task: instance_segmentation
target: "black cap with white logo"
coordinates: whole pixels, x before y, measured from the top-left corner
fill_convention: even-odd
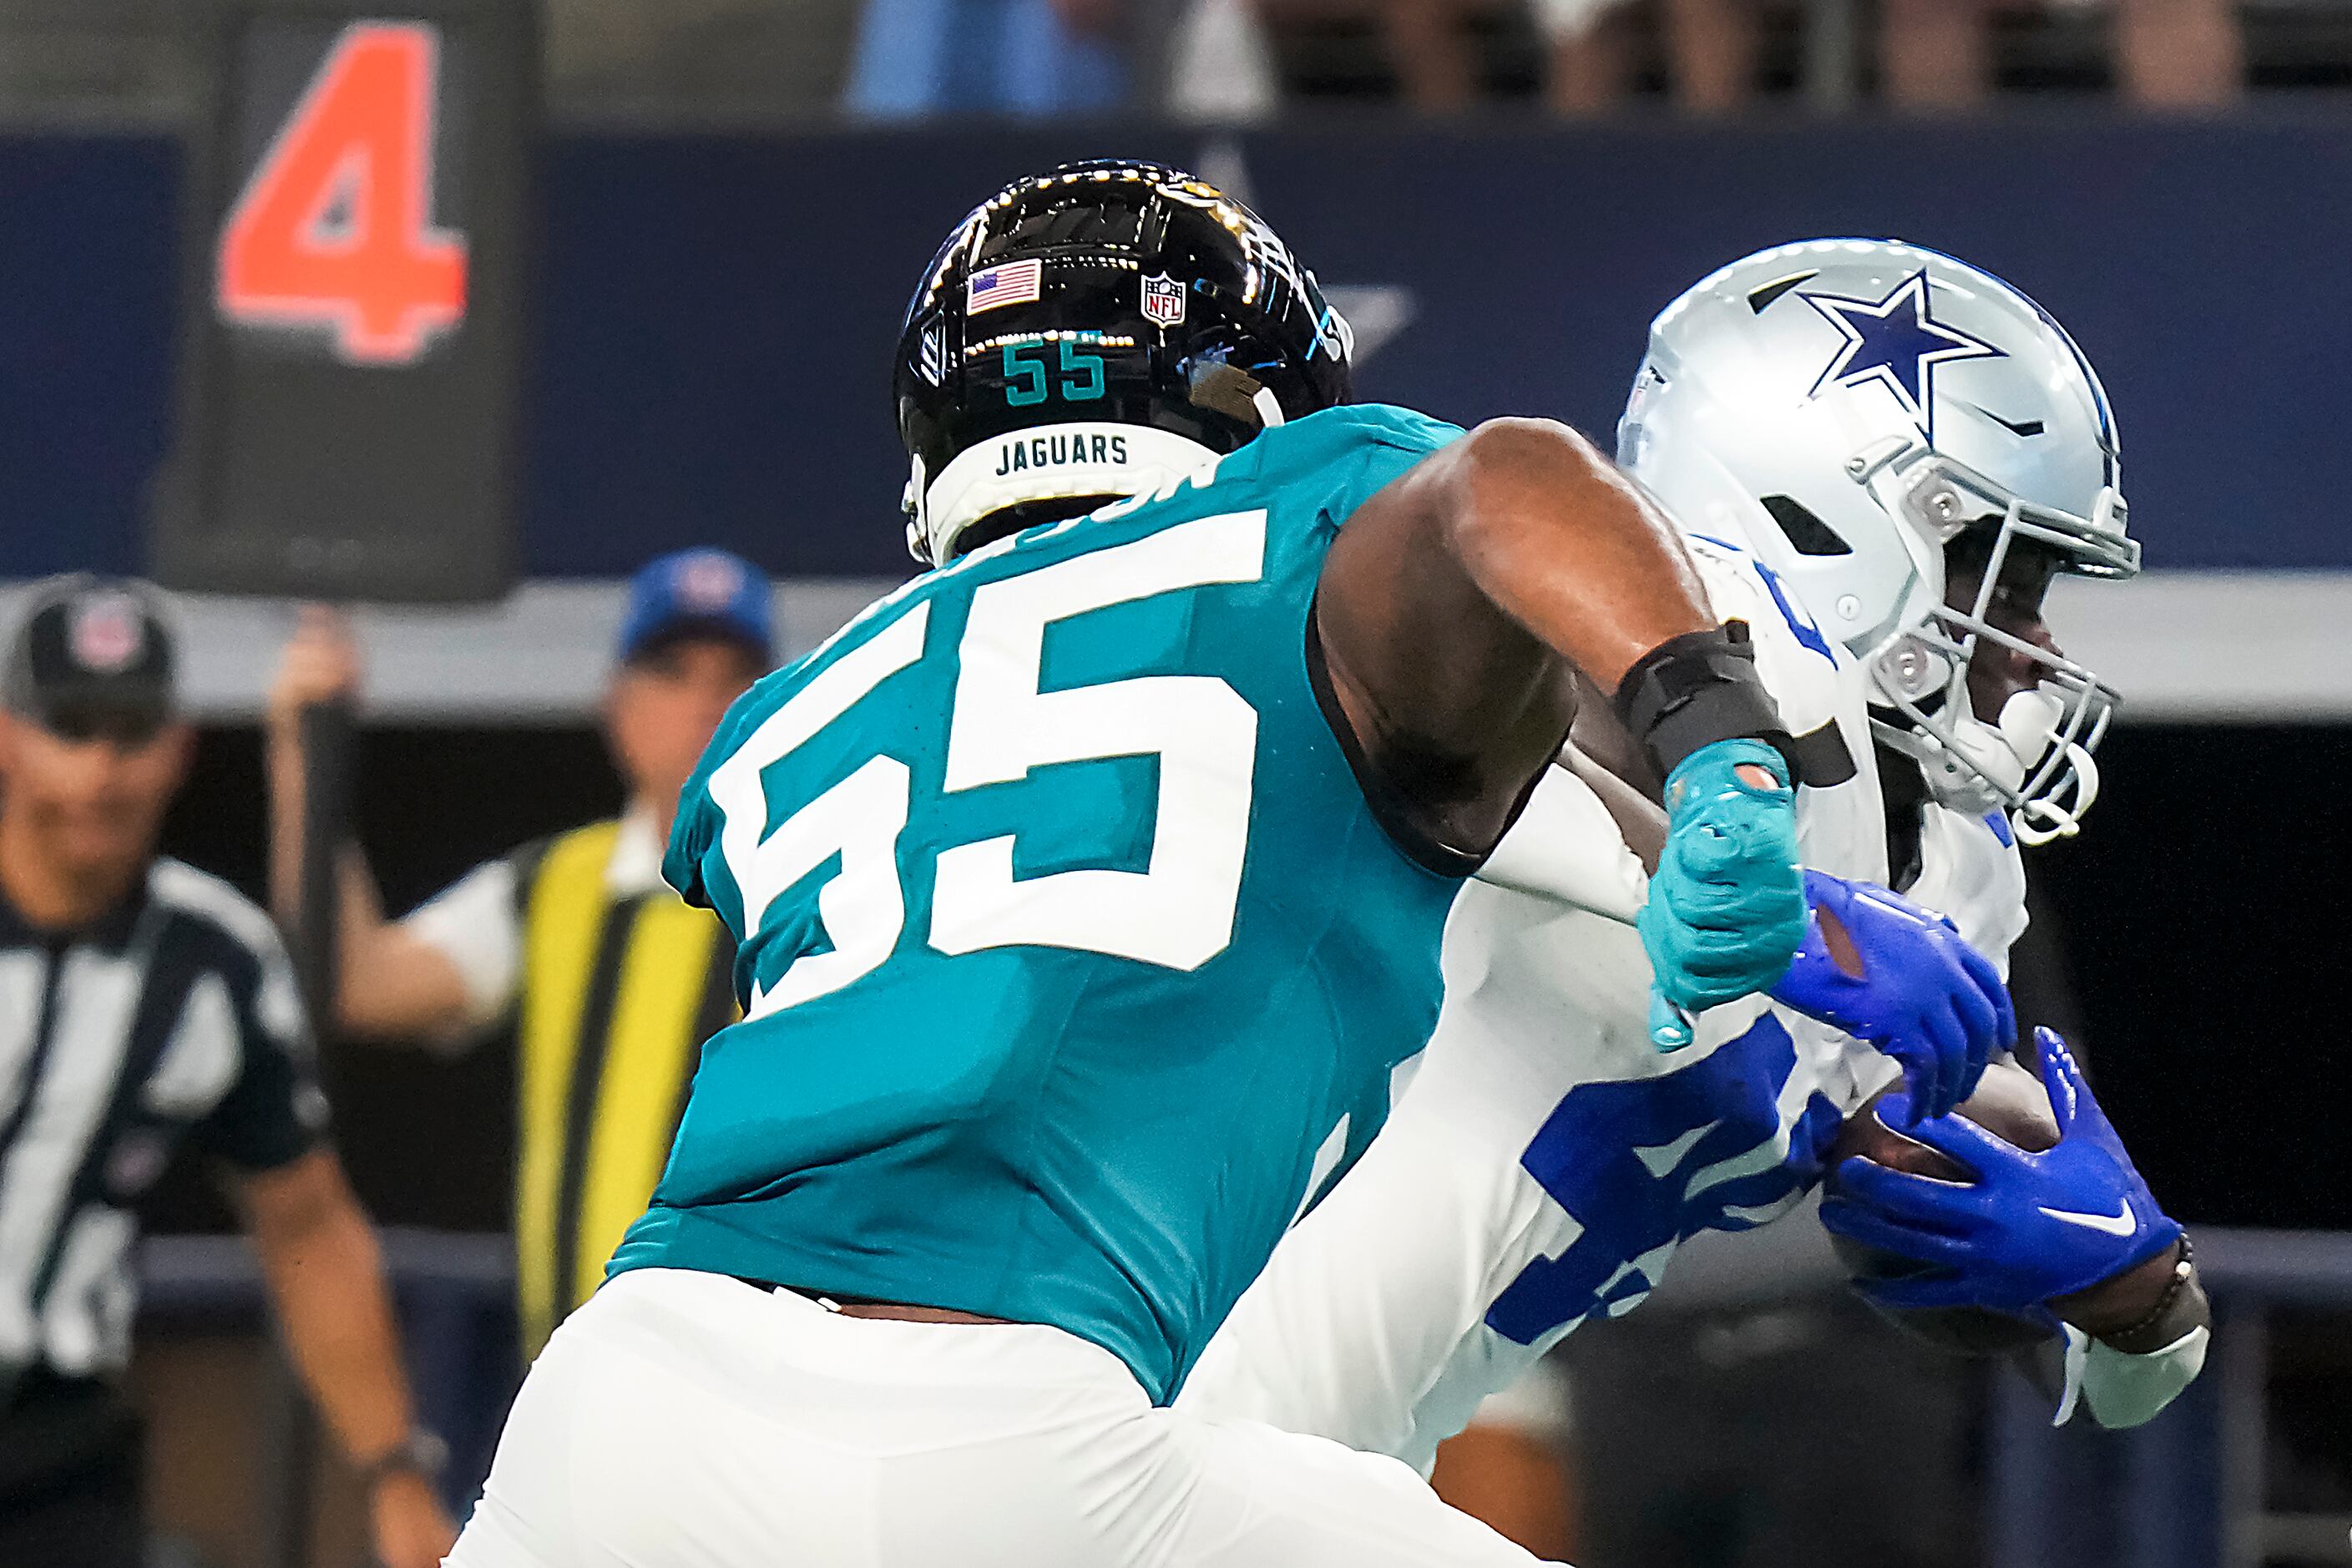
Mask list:
[[[137,580],[79,574],[51,580],[34,587],[0,671],[0,701],[10,710],[70,740],[87,740],[103,736],[137,742],[152,735],[171,718],[174,710],[176,658],[157,591]]]

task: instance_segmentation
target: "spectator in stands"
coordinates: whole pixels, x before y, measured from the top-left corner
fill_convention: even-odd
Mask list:
[[[1757,0],[1661,0],[1660,16],[1674,95],[1678,107],[1696,114],[1717,114],[1743,107],[1753,93],[1758,40]],[[1546,81],[1548,100],[1557,111],[1590,115],[1619,105],[1629,88],[1633,67],[1623,0],[1531,0],[1550,45]]]
[[[2147,108],[2188,109],[2224,104],[2240,92],[2244,73],[2243,45],[2233,0],[2113,0],[2117,81],[2126,98]],[[2032,0],[1882,0],[1878,40],[1879,76],[1886,102],[1905,110],[1938,110],[1975,107],[1989,98],[1992,85],[1991,17],[1998,9],[2021,8]],[[1717,113],[1743,107],[1755,91],[1760,0],[1660,0],[1660,14],[1675,100],[1694,112]],[[1531,0],[1551,42],[1547,96],[1562,112],[1589,113],[1614,107],[1626,92],[1632,70],[1622,0]],[[2097,6],[2103,0],[2051,0],[2060,6]]]
[[[1127,101],[1130,78],[1121,49],[1122,0],[865,0],[845,102],[853,116],[876,120],[903,120],[946,113],[997,113],[1030,117],[1109,110]]]
[[[415,1426],[376,1238],[328,1142],[302,1000],[269,917],[224,883],[155,851],[163,816],[183,779],[194,734],[175,714],[173,642],[154,594],[142,584],[75,576],[39,586],[0,664],[0,1564],[140,1568],[146,1557],[140,1422],[120,1394],[135,1300],[136,1206],[184,1139],[219,1157],[297,1369],[369,1486],[374,1552],[387,1568],[434,1568],[456,1536],[431,1488],[441,1446]]]
[[[729,707],[772,662],[771,584],[751,564],[719,550],[688,550],[653,562],[635,577],[604,712],[605,734],[628,793],[624,815],[535,843],[479,867],[401,921],[385,920],[368,866],[355,846],[342,859],[336,1026],[352,1037],[463,1049],[512,1019],[520,1039],[515,1227],[520,1316],[526,1353],[534,1355],[563,1315],[592,1293],[625,1227],[644,1212],[667,1156],[702,1043],[735,1017],[731,944],[715,914],[686,904],[663,882],[659,869],[678,794]],[[304,708],[358,696],[362,678],[352,637],[339,616],[313,607],[286,650],[269,697],[268,736],[273,817],[272,890],[283,911],[299,901]]]
[[[2147,108],[2175,110],[2219,106],[2239,96],[2244,77],[2243,41],[2234,0],[2112,0],[2117,82],[2126,99]],[[1990,16],[2004,0],[1885,0],[1878,62],[1887,101],[1906,109],[1937,110],[1973,107],[1986,100],[1991,89]],[[2099,5],[2103,0],[2053,0],[2081,8]]]
[[[1263,120],[1278,109],[1280,87],[1273,47],[1249,0],[1185,0],[1181,9],[1166,14],[1168,25],[1159,55],[1163,75],[1163,107],[1179,120],[1239,124]]]
[[[1197,29],[1216,35],[1226,57],[1271,56],[1276,39],[1291,31],[1335,22],[1368,21],[1377,31],[1384,58],[1395,76],[1400,96],[1411,108],[1428,112],[1454,112],[1475,103],[1481,92],[1479,50],[1466,29],[1472,19],[1507,10],[1519,0],[1192,0],[1191,18]],[[1251,118],[1255,113],[1233,113],[1217,80],[1184,81],[1184,46],[1179,43],[1178,79],[1171,84],[1171,99],[1181,113],[1202,103],[1223,112],[1212,117]],[[1232,36],[1242,30],[1251,35],[1244,44]],[[1179,28],[1180,39],[1193,29]]]

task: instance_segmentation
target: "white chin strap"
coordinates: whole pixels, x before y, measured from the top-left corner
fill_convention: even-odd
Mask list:
[[[951,560],[956,539],[972,523],[1009,507],[1040,501],[1097,496],[1122,498],[1170,489],[1188,479],[1202,479],[1216,467],[1219,455],[1187,437],[1152,427],[1108,422],[1078,422],[1036,427],[986,438],[955,457],[938,476],[928,479],[919,458],[916,458],[908,490],[908,543],[917,559],[933,566]]]

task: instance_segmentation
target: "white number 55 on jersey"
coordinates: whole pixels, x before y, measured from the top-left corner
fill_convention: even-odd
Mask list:
[[[1049,692],[1039,690],[1045,630],[1052,623],[1118,604],[1213,584],[1257,582],[1264,571],[1265,513],[1260,510],[1204,518],[977,587],[960,646],[943,788],[950,792],[1019,780],[1041,765],[1139,755],[1160,758],[1155,834],[1147,871],[1081,869],[1016,879],[1010,835],[950,847],[936,857],[929,945],[950,955],[1017,944],[1098,952],[1190,972],[1230,942],[1246,847],[1258,715],[1224,679],[1209,676],[1150,675]],[[755,989],[747,1013],[757,1018],[838,990],[876,969],[896,950],[906,921],[898,839],[908,819],[911,772],[901,760],[878,754],[768,831],[765,771],[833,723],[887,678],[923,658],[930,604],[920,601],[816,676],[758,727],[710,776],[709,792],[724,816],[719,848],[741,891],[743,932],[756,932],[774,898],[837,854],[841,869],[817,893],[832,951],[798,957],[772,984]]]

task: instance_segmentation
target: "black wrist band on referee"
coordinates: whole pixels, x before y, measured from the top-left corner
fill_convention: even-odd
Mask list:
[[[1692,753],[1720,740],[1752,738],[1771,745],[1781,753],[1792,782],[1803,782],[1805,771],[1771,696],[1761,682],[1747,623],[1734,618],[1717,628],[1680,635],[1650,650],[1626,674],[1612,700],[1617,715],[1664,778]]]

